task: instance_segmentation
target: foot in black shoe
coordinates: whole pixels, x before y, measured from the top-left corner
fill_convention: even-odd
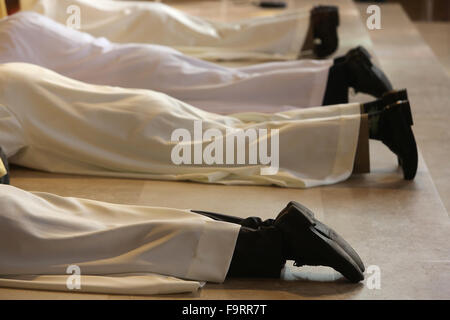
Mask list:
[[[302,56],[309,51],[311,50],[316,58],[324,58],[335,52],[338,47],[339,40],[338,39],[337,27],[339,26],[339,16],[338,7],[334,6],[315,6],[310,12],[310,23],[306,38],[301,50],[300,56]]]
[[[363,104],[364,113],[372,114],[374,113],[383,111],[387,106],[394,104],[398,102],[403,102],[402,104],[398,104],[397,107],[402,109],[402,113],[405,117],[405,121],[411,126],[413,125],[413,119],[410,104],[409,104],[407,91],[405,88],[400,90],[393,90],[383,94],[382,98],[374,101]]]
[[[312,211],[307,208],[299,203],[294,201],[292,201],[288,204],[287,209],[291,206],[296,207],[296,209],[301,211],[308,215],[314,222],[316,229],[334,239],[354,261],[358,266],[362,273],[365,271],[365,267],[361,259],[354,249],[350,245],[349,243],[332,229],[328,227],[318,220],[315,217]]]
[[[365,93],[381,99],[386,93],[386,99],[395,99],[395,94],[389,94],[389,92],[393,92],[391,84],[384,72],[372,63],[369,53],[361,46],[351,50],[344,56],[336,58],[333,65],[329,70],[326,89],[323,101],[323,105],[330,105],[344,103],[348,103],[348,98],[349,88],[353,88],[357,92]],[[402,97],[407,91],[396,91],[398,98]]]
[[[314,50],[315,57],[322,58],[327,57],[336,51],[339,43],[337,31],[339,24],[339,18],[338,7],[334,6],[317,6],[311,10],[311,22],[313,26]]]
[[[312,212],[303,206],[295,202],[290,202],[280,213],[273,224],[282,231],[286,244],[286,259],[295,261],[295,266],[308,265],[319,265],[332,267],[352,282],[358,282],[364,279],[364,266],[360,258],[353,248],[340,236],[333,230],[314,218]]]
[[[382,141],[388,148],[398,156],[399,163],[402,167],[405,180],[413,180],[416,174],[418,165],[418,156],[417,147],[414,135],[410,125],[408,122],[408,115],[405,115],[405,110],[409,110],[409,104],[406,100],[405,102],[398,102],[388,106],[381,112],[373,114],[369,114],[369,120],[370,138]],[[377,119],[378,116],[378,122],[374,130],[374,121],[370,119]]]
[[[386,106],[397,103],[399,101],[407,101],[408,99],[407,89],[401,89],[399,90],[392,90],[387,92],[383,94],[381,98],[374,101],[370,102],[364,104],[364,111],[365,113],[369,113],[378,111],[382,111]]]
[[[0,184],[9,184],[9,169],[8,162],[6,156],[3,151],[1,147],[0,148]]]
[[[345,55],[345,62],[349,84],[355,91],[365,93],[377,97],[381,97],[389,91],[393,90],[392,86],[384,72],[372,63],[370,54],[362,47],[360,46],[351,50]]]
[[[399,102],[404,102],[402,103],[397,105],[397,107],[402,108],[402,112],[405,117],[406,122],[411,126],[414,124],[410,105],[408,99],[407,89],[402,89],[400,90],[393,90],[388,92],[383,95],[382,100],[386,106],[395,104]]]

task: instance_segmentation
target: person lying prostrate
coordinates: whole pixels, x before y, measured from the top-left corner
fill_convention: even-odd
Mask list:
[[[173,47],[187,54],[210,60],[229,60],[258,59],[262,60],[275,59],[296,59],[299,55],[312,53],[317,57],[322,58],[333,53],[338,48],[338,37],[337,30],[339,23],[338,7],[332,6],[307,7],[272,16],[261,17],[226,23],[214,21],[190,15],[162,3],[152,2],[136,2],[100,0],[93,1],[85,0],[36,0],[30,2],[26,8],[47,16],[60,23],[67,24],[98,37],[104,37],[117,43],[146,43],[163,45]]]
[[[233,277],[260,278],[280,278],[286,260],[295,260],[296,266],[311,265],[320,265],[332,267],[350,281],[356,283],[364,279],[364,264],[353,248],[333,230],[314,218],[313,213],[299,203],[291,202],[273,219],[263,220],[257,217],[239,218],[217,213],[146,206],[122,205],[39,192],[28,192],[9,185],[0,184],[0,287],[48,290],[70,291],[76,283],[69,283],[68,276],[77,269],[81,278],[76,291],[115,294],[162,294],[198,291],[205,281],[221,283]]]
[[[303,60],[267,63],[238,68],[229,68],[187,56],[173,49],[162,46],[146,44],[114,44],[103,38],[95,38],[87,34],[71,29],[48,18],[33,12],[22,12],[0,20],[0,63],[15,62],[24,62],[39,65],[71,78],[94,84],[147,89],[163,92],[173,97],[210,112],[225,114],[240,112],[275,112],[306,107],[347,103],[349,88],[379,97],[384,93],[392,89],[390,82],[381,70],[371,63],[370,56],[362,47],[350,50],[346,56],[331,60]]]
[[[398,156],[406,179],[413,179],[417,169],[417,148],[411,128],[412,122],[409,105],[402,95],[395,92],[378,101],[362,105],[357,103],[293,110],[276,113],[238,113],[226,116],[207,112],[159,92],[145,90],[93,85],[67,78],[42,67],[21,63],[0,64],[0,143],[11,163],[49,172],[166,180],[186,180],[207,183],[265,185],[302,188],[331,184],[346,180],[352,174],[360,130],[361,117],[368,113],[370,138],[380,140]]]

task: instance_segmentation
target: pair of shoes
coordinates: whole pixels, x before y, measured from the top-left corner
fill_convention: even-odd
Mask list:
[[[414,123],[413,120],[410,104],[409,105],[407,90],[405,89],[401,89],[399,90],[392,90],[387,92],[382,96],[382,100],[385,106],[396,104],[397,104],[397,107],[402,109],[402,112],[408,125],[413,126]]]
[[[402,168],[405,180],[413,180],[416,174],[418,163],[418,153],[415,138],[412,130],[413,120],[411,109],[406,88],[399,90],[391,90],[382,95],[381,99],[364,104],[364,109],[368,114],[379,113],[380,115],[378,135],[374,138],[381,141],[393,152],[397,155],[399,164]]]
[[[315,6],[310,12],[310,23],[312,28],[313,48],[314,55],[319,58],[324,58],[332,54],[337,50],[339,43],[337,29],[339,25],[339,16],[338,7],[334,6]]]
[[[402,168],[405,181],[406,180],[413,180],[417,172],[418,162],[418,154],[416,141],[411,127],[413,123],[409,102],[407,101],[398,101],[385,107],[381,113],[379,125],[379,138],[391,151],[397,155],[399,164]]]
[[[9,167],[8,162],[6,156],[3,151],[1,147],[0,148],[0,184],[8,184],[10,183],[9,176]]]
[[[354,249],[339,235],[332,229],[314,218],[314,214],[308,209],[297,202],[291,201],[279,214],[274,222],[274,226],[280,229],[284,235],[287,249],[286,260],[294,260],[296,266],[308,265],[317,266],[319,265],[332,267],[339,272],[349,280],[356,283],[364,279],[364,273],[365,268],[361,259]]]

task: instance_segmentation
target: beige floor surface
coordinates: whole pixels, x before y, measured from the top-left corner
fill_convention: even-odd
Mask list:
[[[448,75],[450,75],[450,22],[415,22],[414,24],[426,42],[430,47],[439,60],[441,64],[445,67]]]
[[[382,5],[382,29],[368,32],[373,44],[373,49],[381,64],[382,68],[388,75],[395,87],[406,87],[408,91],[415,120],[414,128],[417,140],[440,196],[448,212],[450,208],[450,167],[449,163],[450,155],[450,132],[448,124],[450,123],[450,79],[445,69],[421,35],[399,5],[387,5]],[[360,4],[359,8],[363,17],[365,10],[365,6]]]

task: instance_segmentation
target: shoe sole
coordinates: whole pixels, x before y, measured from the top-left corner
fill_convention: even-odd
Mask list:
[[[382,98],[384,105],[388,105],[395,104],[399,102],[403,102],[405,103],[401,105],[402,111],[405,117],[406,122],[411,126],[413,126],[414,125],[411,108],[409,103],[408,92],[407,94],[407,89],[399,89],[401,90],[396,90],[390,91],[384,94]]]
[[[295,215],[296,222],[301,226],[309,230],[316,239],[315,244],[317,248],[316,254],[322,262],[318,262],[317,265],[326,265],[333,268],[345,277],[352,282],[357,283],[364,279],[363,273],[358,265],[354,260],[339,244],[336,240],[330,237],[332,235],[337,235],[336,233],[326,226],[322,224],[322,232],[317,229],[317,224],[315,220],[311,215],[311,211],[298,203],[291,204],[291,207],[295,207],[298,214]],[[281,217],[290,210],[285,210],[280,213],[279,217]]]
[[[395,150],[391,149],[398,157],[398,161],[403,170],[404,180],[413,180],[417,172],[418,164],[418,153],[417,146],[414,135],[410,125],[408,125],[401,108],[399,108],[400,104],[389,105],[386,109],[389,129],[395,139],[397,139]]]
[[[409,127],[405,129],[409,132],[407,134],[410,138],[410,143],[408,155],[407,154],[408,161],[404,162],[405,161],[401,161],[401,165],[403,169],[404,177],[405,180],[413,180],[415,177],[417,172],[418,164],[418,155],[417,146],[414,135],[410,126]]]
[[[359,268],[361,272],[365,272],[365,266],[361,259],[357,253],[346,240],[331,228],[327,226],[315,218],[314,213],[310,210],[301,204],[292,200],[288,205],[288,207],[291,206],[295,207],[300,211],[306,214],[310,217],[310,221],[315,224],[316,229],[320,232],[324,234],[325,236],[330,237],[339,244],[339,245],[355,262]]]

